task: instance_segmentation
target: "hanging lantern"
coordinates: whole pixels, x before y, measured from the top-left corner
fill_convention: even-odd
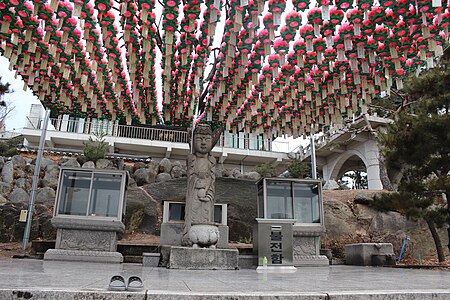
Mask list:
[[[347,18],[353,26],[354,28],[354,35],[358,36],[361,35],[361,25],[363,21],[364,17],[364,12],[356,8],[355,8],[347,11]]]
[[[335,0],[336,6],[338,6],[340,9],[345,10],[349,9],[353,4],[353,0]]]
[[[300,34],[302,38],[306,41],[306,45],[307,51],[312,51],[313,49],[312,41],[315,36],[313,26],[307,23],[307,24],[302,25],[300,28]]]
[[[302,40],[304,39],[300,39],[295,41],[293,48],[297,57],[297,63],[300,68],[304,67],[303,66],[303,56],[306,52],[306,43]]]
[[[322,26],[321,29],[321,33],[323,37],[325,37],[327,44],[328,47],[332,47],[333,46],[333,42],[332,37],[334,33],[336,26],[334,25],[329,21],[324,21]]]
[[[293,0],[292,3],[293,1],[294,9],[295,7],[297,11],[301,11],[303,12],[309,7],[310,1],[308,0]]]
[[[313,40],[313,45],[314,49],[317,53],[317,57],[321,60],[322,54],[325,50],[327,46],[325,41],[323,38],[319,37]]]
[[[285,56],[286,54],[289,50],[289,45],[285,40],[281,38],[277,38],[274,42],[273,47],[276,53],[280,54],[279,55],[280,64],[283,65],[285,64]],[[270,55],[269,58],[270,60]]]
[[[314,28],[314,33],[317,37],[320,33],[320,25],[322,25],[322,13],[321,8],[317,7],[312,7],[308,12],[307,16],[309,24],[312,24]]]
[[[294,11],[290,11],[286,16],[285,21],[286,25],[290,30],[295,32],[295,31],[299,29],[299,27],[302,21],[301,15],[298,12]]]
[[[286,7],[286,0],[269,0],[269,4],[268,6],[269,10],[273,15],[273,22],[275,26],[279,26],[281,23],[281,14],[285,11]]]
[[[330,10],[330,22],[335,26],[340,25],[344,17],[344,13],[342,10],[335,8],[337,7],[332,7]]]
[[[293,31],[290,27],[284,26],[282,26],[280,30],[280,35],[284,41],[288,42],[293,40],[295,36],[296,33],[295,28]]]
[[[373,7],[372,10],[369,11],[368,16],[370,21],[374,24],[378,24],[380,25],[384,23],[385,17],[385,10],[381,7]]]
[[[113,1],[111,0],[95,0],[95,8],[101,13],[103,13],[108,11],[112,8],[113,4]]]
[[[320,7],[321,5],[322,19],[325,21],[329,21],[330,19],[330,7],[331,1],[329,0],[320,0],[319,3]]]
[[[267,12],[263,18],[264,27],[268,29],[269,36],[271,40],[273,40],[275,36],[275,29],[279,26],[274,24],[274,17],[272,13],[269,12],[268,14]]]

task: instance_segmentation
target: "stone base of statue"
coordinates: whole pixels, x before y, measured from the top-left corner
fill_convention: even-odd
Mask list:
[[[192,224],[190,229],[188,233],[189,239],[192,243],[194,248],[201,248],[208,247],[215,248],[217,243],[219,239],[219,230],[217,226],[208,224]]]
[[[238,269],[238,249],[223,249],[201,248],[170,246],[169,249],[169,257],[167,267],[171,269],[207,270],[234,270]]]

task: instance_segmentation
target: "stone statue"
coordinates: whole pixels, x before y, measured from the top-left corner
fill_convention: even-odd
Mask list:
[[[206,124],[198,124],[194,130],[191,146],[191,152],[188,156],[187,161],[187,187],[186,198],[185,221],[182,242],[183,246],[204,247],[214,247],[218,239],[218,228],[214,224],[215,171],[216,159],[209,153],[219,139],[222,129],[217,130],[213,133],[211,127]]]

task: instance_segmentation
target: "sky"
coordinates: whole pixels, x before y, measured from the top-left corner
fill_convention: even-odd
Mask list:
[[[4,100],[11,105],[15,106],[14,110],[10,114],[6,120],[6,131],[17,132],[21,132],[26,123],[26,117],[29,115],[31,104],[39,104],[40,102],[37,97],[34,96],[28,87],[25,92],[23,89],[24,83],[19,75],[16,80],[13,75],[16,73],[8,70],[9,62],[4,56],[0,56],[0,75],[2,83],[10,83],[10,88],[15,92],[4,95]]]

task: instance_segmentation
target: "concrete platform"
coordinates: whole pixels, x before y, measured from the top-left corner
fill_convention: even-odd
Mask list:
[[[144,267],[139,264],[114,264],[79,262],[48,261],[29,259],[0,259],[0,299],[19,299],[74,300],[117,299],[142,300],[147,299],[170,300],[219,299],[270,300],[274,299],[301,300],[312,299],[334,300],[349,299],[356,300],[369,299],[373,300],[384,299],[450,299],[450,270],[425,270],[394,268],[349,266],[299,267],[295,273],[277,273],[273,272],[259,273],[252,269],[238,270],[176,270],[154,267]],[[127,278],[132,275],[140,275],[144,282],[144,289],[140,292],[115,292],[107,291],[109,280],[114,274],[120,274]]]

